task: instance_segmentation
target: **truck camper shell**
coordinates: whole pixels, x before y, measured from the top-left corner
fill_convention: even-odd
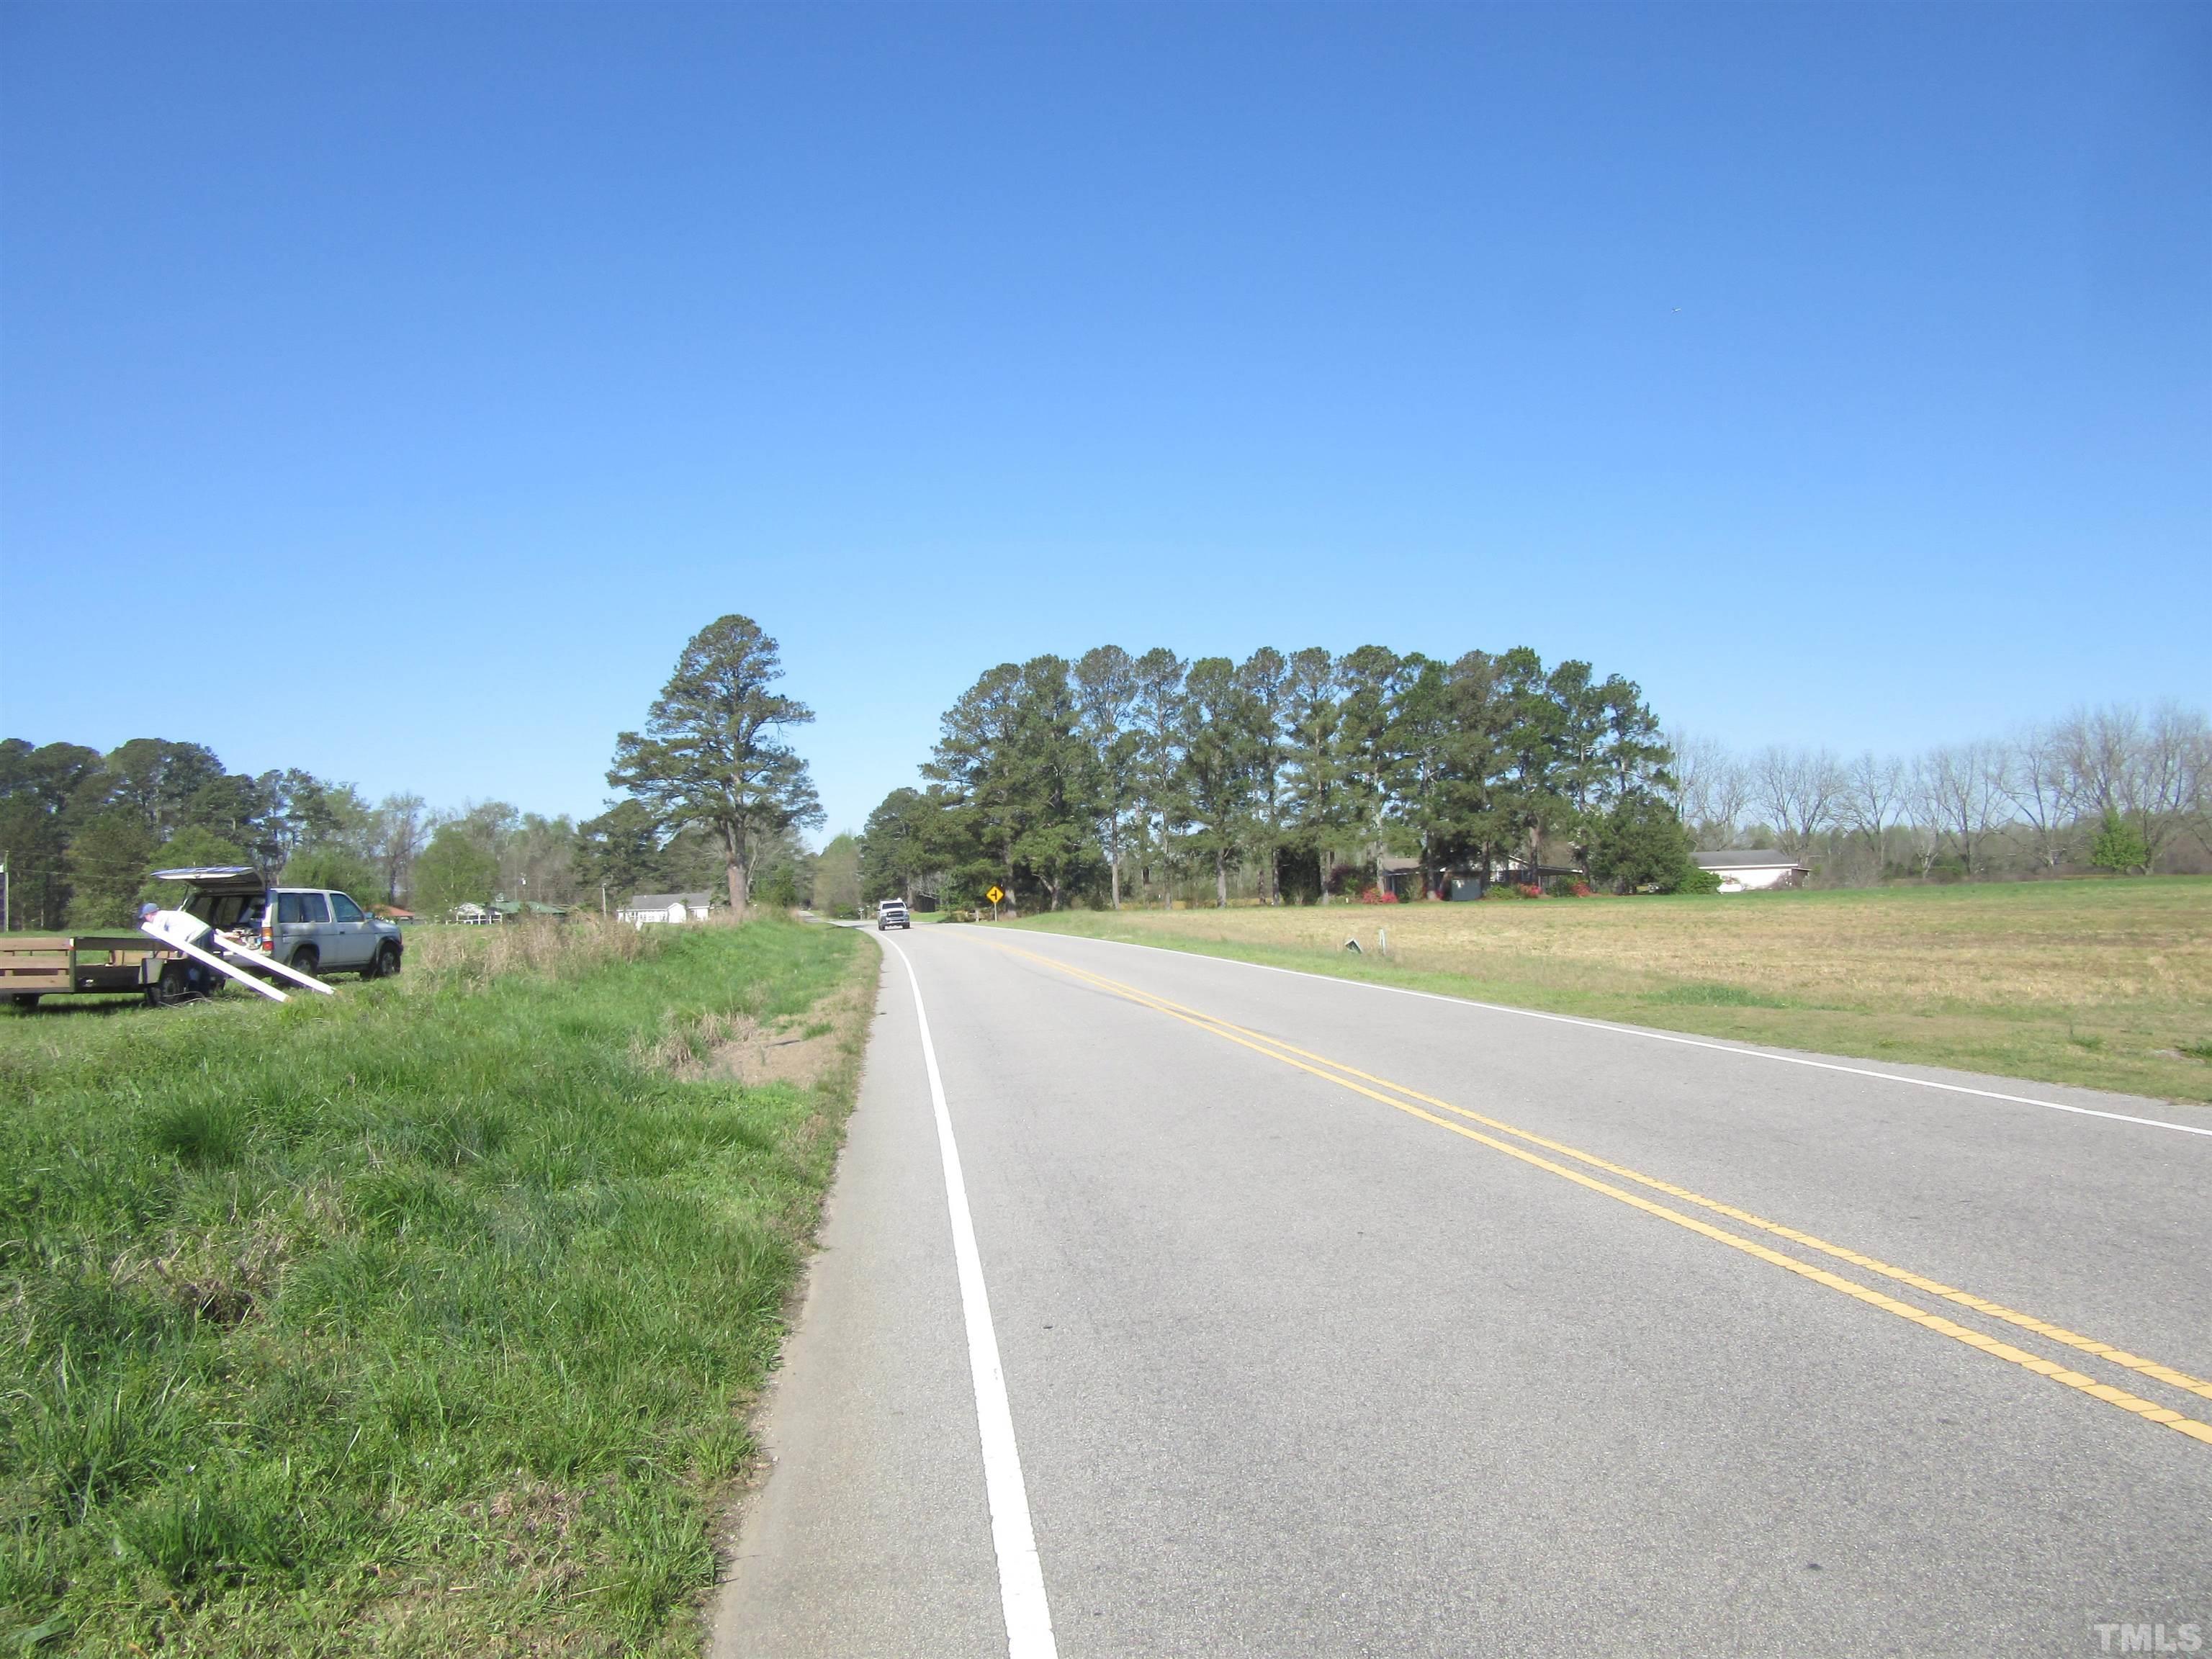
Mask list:
[[[216,927],[229,931],[242,927],[258,927],[258,914],[264,903],[269,884],[259,871],[251,866],[206,866],[158,870],[151,872],[155,880],[183,884],[191,890],[179,908]]]

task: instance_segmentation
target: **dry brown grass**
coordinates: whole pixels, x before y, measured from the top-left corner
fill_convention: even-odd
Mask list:
[[[1449,982],[1443,988],[1494,1000],[1839,1053],[1912,1060],[2193,1100],[2212,1100],[2212,1066],[2185,1051],[2212,1036],[2212,879],[2177,878],[1682,898],[1592,899],[1094,915],[1043,919],[1042,926],[1365,974]],[[1350,959],[1346,939],[1356,936],[1365,955]]]
[[[409,928],[405,937],[406,971],[444,984],[481,985],[509,973],[527,973],[556,977],[570,976],[615,963],[638,960],[657,948],[659,935],[592,916],[580,915],[556,921],[539,920],[483,927],[435,924]]]

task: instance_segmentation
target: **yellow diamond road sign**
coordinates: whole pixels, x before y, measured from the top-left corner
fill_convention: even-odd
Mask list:
[[[997,904],[1004,898],[1004,893],[1000,887],[994,885],[988,889],[986,896],[991,903]]]

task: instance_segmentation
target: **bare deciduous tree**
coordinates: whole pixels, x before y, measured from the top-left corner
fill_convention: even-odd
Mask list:
[[[388,794],[375,811],[374,827],[376,854],[382,868],[386,891],[396,898],[407,891],[414,860],[425,844],[433,824],[422,797],[410,793]]]
[[[1895,757],[1878,756],[1869,750],[1864,751],[1849,766],[1840,816],[1850,830],[1865,837],[1870,851],[1870,879],[1880,880],[1884,866],[1885,835],[1904,811],[1908,792],[1907,769]]]
[[[1941,850],[1942,822],[1944,817],[1942,793],[1930,757],[1923,755],[1912,760],[1905,773],[1905,816],[1912,830],[1912,844],[1923,879],[1929,876]]]
[[[1784,843],[1784,849],[1800,858],[1810,850],[1819,834],[1832,823],[1844,789],[1844,770],[1827,750],[1787,749],[1772,744],[1753,757],[1749,765],[1750,800],[1770,818]]]
[[[2204,811],[2204,760],[2207,746],[2207,723],[2203,714],[2168,701],[2154,707],[2144,728],[2134,769],[2134,811],[2140,823],[2153,868],[2162,854]]]
[[[1749,791],[1745,766],[1725,746],[1715,739],[1694,734],[1671,734],[1664,740],[1675,754],[1671,770],[1674,782],[1668,798],[1700,847],[1726,846],[1733,842],[1749,804]]]
[[[2068,771],[2077,813],[2085,817],[2125,819],[2139,828],[2154,868],[2160,857],[2204,810],[2203,753],[2207,730],[2204,714],[2169,701],[2155,707],[2147,720],[2132,706],[2112,706],[2077,711],[2054,728],[2054,740]]]
[[[2194,732],[2188,742],[2184,760],[2184,781],[2185,787],[2182,815],[2185,825],[2209,853],[2212,853],[2212,726],[2201,713],[2185,712],[2185,716],[2193,720]]]
[[[2079,816],[2071,771],[2067,763],[2065,748],[2052,727],[2032,727],[2014,738],[2005,773],[2005,793],[2034,839],[2038,860],[2045,868],[2055,869],[2063,864]]]
[[[2140,738],[2140,720],[2133,708],[2079,709],[2053,727],[2051,736],[2075,794],[2077,809],[2085,814],[2100,817],[2124,812],[2131,791],[2129,777],[2130,757]]]
[[[2002,805],[2007,801],[2004,748],[2000,744],[1978,742],[1936,749],[1926,757],[1926,793],[1934,809],[1936,823],[1955,840],[1966,875],[1979,873],[1982,844],[2001,819]]]
[[[1923,878],[1945,858],[1955,857],[1965,873],[1979,876],[2004,866],[2057,872],[2084,859],[2101,822],[2121,819],[2140,834],[2151,866],[2189,868],[2185,845],[2192,837],[2212,854],[2212,724],[2200,709],[2169,701],[2147,709],[2124,706],[2085,708],[2050,725],[2026,728],[2005,741],[1978,741],[1930,750],[1907,762],[1866,752],[1843,768],[1821,750],[1772,746],[1738,763],[1722,745],[1689,736],[1676,736],[1675,806],[1706,846],[1713,821],[1754,809],[1778,842],[1802,859],[1826,856],[1832,867],[1871,854],[1876,874],[1904,830]],[[1731,778],[1743,789],[1732,804],[1725,798]]]

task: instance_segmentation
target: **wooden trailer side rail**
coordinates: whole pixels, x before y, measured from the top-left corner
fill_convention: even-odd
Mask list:
[[[141,933],[118,930],[70,935],[0,937],[0,997],[93,993],[127,993],[143,990],[160,975],[161,963],[176,954]]]

